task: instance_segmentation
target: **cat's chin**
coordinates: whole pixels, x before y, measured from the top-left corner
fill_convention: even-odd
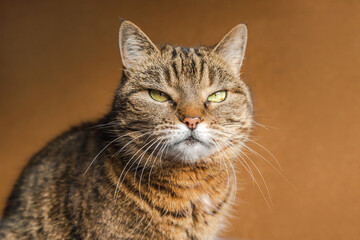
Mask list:
[[[180,161],[187,163],[194,163],[199,162],[203,160],[209,156],[214,153],[213,147],[210,146],[196,139],[190,137],[176,144],[169,147],[169,151],[166,153],[168,154],[175,159],[175,160]]]

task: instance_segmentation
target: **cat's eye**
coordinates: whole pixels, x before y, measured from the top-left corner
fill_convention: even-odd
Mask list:
[[[149,93],[151,97],[155,100],[159,102],[164,102],[170,100],[170,97],[166,94],[163,92],[156,90],[149,90]]]
[[[216,92],[212,94],[208,97],[207,101],[212,102],[218,103],[224,101],[226,99],[227,93],[226,91],[219,91],[217,92]]]

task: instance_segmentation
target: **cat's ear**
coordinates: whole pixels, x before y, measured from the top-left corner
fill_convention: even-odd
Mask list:
[[[244,57],[247,39],[247,28],[245,24],[240,24],[236,26],[225,35],[221,41],[217,44],[213,50],[216,54],[220,55],[230,66],[234,70],[236,74],[240,74],[240,70]]]
[[[151,41],[142,30],[130,21],[123,21],[120,26],[119,33],[119,44],[122,61],[124,67],[129,69],[133,68],[150,58],[151,55],[159,51],[158,49]]]

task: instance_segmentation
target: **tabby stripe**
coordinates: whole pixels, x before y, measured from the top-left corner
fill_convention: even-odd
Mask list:
[[[171,183],[171,186],[180,189],[190,189],[200,187],[202,183],[208,184],[218,176],[219,175],[209,175],[205,177],[207,178],[201,180],[201,184],[200,182],[196,185],[195,186],[193,185],[190,186],[178,184],[176,183]],[[168,184],[168,180],[166,179],[157,179],[152,181],[155,183],[156,182],[160,184],[158,185]]]
[[[129,105],[130,105],[131,108],[135,111],[137,112],[132,112],[132,113],[137,115],[139,116],[143,115],[143,110],[141,109],[136,108],[135,104],[134,104],[128,99],[126,99],[125,103]]]
[[[209,71],[209,79],[210,83],[209,81],[209,86],[212,86],[214,82],[216,77],[217,77],[217,75],[214,69],[210,68]]]
[[[139,208],[138,204],[134,201],[132,201],[128,204],[132,204],[129,207],[129,209],[136,209],[137,213],[133,212],[131,212],[135,215],[139,214],[142,216],[147,216],[150,214],[146,210]],[[111,178],[106,177],[105,180],[108,186],[112,186],[115,191],[115,187],[114,183],[109,179]],[[129,197],[127,193],[120,190],[118,194],[121,195],[122,199],[128,199]],[[150,231],[143,232],[144,235],[150,238],[149,239],[151,238]],[[163,234],[155,228],[150,229],[160,234]],[[130,226],[129,227],[130,229],[134,229],[134,227]],[[103,173],[105,174],[105,170]],[[102,176],[106,176],[108,175],[104,175]],[[103,168],[102,168],[102,169],[106,170]],[[149,221],[151,221],[150,219]],[[137,239],[136,237],[135,239]],[[151,220],[151,217],[150,218]],[[137,225],[137,222],[136,223]]]
[[[200,58],[204,57],[203,56],[203,54],[201,54],[199,49],[198,48],[194,48],[194,51],[196,55]]]
[[[240,89],[235,89],[237,90],[233,90],[231,91],[238,94],[242,94],[245,95],[244,91],[243,91]]]
[[[131,91],[122,97],[125,99],[127,99],[132,95],[136,93],[144,91],[144,89],[136,89]]]
[[[188,54],[190,49],[186,47],[180,47],[181,52],[183,53],[185,57],[188,57]]]
[[[204,72],[204,67],[205,61],[202,59],[200,59],[200,70],[199,77],[200,79],[204,79],[204,74],[203,76]]]
[[[135,126],[142,124],[146,125],[144,126],[149,126],[149,122],[145,121],[137,120],[138,121],[134,121],[128,124],[128,127]]]
[[[196,64],[194,59],[192,59],[191,62],[191,72],[195,77],[196,75],[196,71],[197,73],[196,69],[197,70]]]
[[[211,213],[211,215],[216,215],[227,202],[229,198],[230,192],[231,192],[230,187],[226,195],[222,201],[218,204],[216,205],[214,210]]]
[[[70,196],[72,196],[70,188],[65,188],[64,191],[66,192],[63,204],[63,210],[62,212],[64,216],[68,221],[68,222],[73,223],[73,225],[66,226],[70,228],[68,237],[71,239],[79,240],[83,239],[81,235],[79,234],[78,229],[74,224],[81,219],[76,219],[76,217],[74,214],[75,211],[74,206],[71,199],[70,200]],[[66,184],[63,186],[71,186],[71,180],[67,175],[71,170],[71,166],[67,165],[65,170],[64,173],[63,178]],[[80,215],[78,216],[81,216],[81,212]],[[78,210],[80,209],[75,209]]]
[[[80,147],[80,153],[86,153],[86,150],[89,137],[89,133],[88,130],[85,134],[85,138],[84,138],[83,142]]]
[[[188,211],[185,209],[184,209],[180,211],[172,212],[174,211],[169,211],[165,209],[155,205],[152,202],[145,193],[141,192],[136,188],[132,185],[131,186],[125,178],[122,185],[126,186],[129,191],[133,193],[133,196],[140,200],[140,192],[141,194],[141,200],[145,201],[149,206],[149,207],[158,211],[161,217],[162,216],[171,216],[175,218],[184,218],[188,217]],[[119,189],[120,191],[122,190],[120,189]]]
[[[175,62],[173,62],[172,65],[173,70],[176,78],[179,79],[179,75],[176,67],[177,67]]]
[[[164,69],[165,76],[165,80],[167,84],[170,84],[171,83],[171,79],[170,70],[167,68]]]
[[[183,54],[179,55],[181,56],[181,69],[180,67],[181,70],[181,74],[184,70],[184,55]]]
[[[182,198],[176,194],[173,190],[174,189],[168,188],[170,187],[165,187],[165,186],[154,183],[150,183],[150,186],[155,189],[159,191],[162,191],[163,193],[170,194],[172,198]]]
[[[175,48],[173,48],[172,53],[172,59],[175,59],[177,55],[177,52]]]
[[[196,237],[187,230],[186,231],[186,235],[189,240],[197,240],[197,238],[194,238]]]
[[[123,67],[123,72],[124,72],[122,76],[120,81],[120,85],[118,86],[118,90],[122,89],[126,84],[129,80],[130,79],[126,76],[125,71],[126,73],[126,69],[127,68]]]

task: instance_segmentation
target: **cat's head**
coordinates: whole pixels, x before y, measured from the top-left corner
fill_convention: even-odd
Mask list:
[[[247,38],[247,27],[243,24],[237,25],[214,47],[198,47],[194,48],[178,47],[167,45],[160,47],[156,46],[137,26],[127,20],[120,25],[119,38],[120,51],[124,68],[122,81],[117,91],[112,110],[116,120],[117,132],[121,146],[127,145],[135,159],[139,159],[144,152],[153,153],[152,158],[177,160],[184,163],[194,163],[211,159],[208,157],[226,147],[240,146],[245,140],[249,133],[252,123],[252,105],[249,90],[245,84],[240,78],[240,68],[243,61]]]

